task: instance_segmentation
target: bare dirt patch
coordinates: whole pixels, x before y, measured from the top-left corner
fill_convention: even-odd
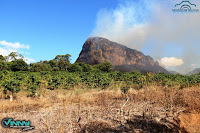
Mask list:
[[[191,132],[195,133],[199,133],[200,131],[200,114],[188,113],[182,113],[182,115],[181,113],[179,117],[180,121],[180,127],[185,129],[187,131],[193,133]]]
[[[31,120],[31,125],[35,126],[34,130],[27,132],[42,133],[46,132],[50,133],[79,132],[119,132],[133,132],[138,133],[142,132],[146,133],[150,132],[154,133],[161,132],[177,133],[184,132],[199,132],[200,115],[198,113],[198,104],[195,100],[200,96],[196,95],[192,99],[192,95],[183,93],[188,91],[194,94],[193,89],[187,90],[176,90],[161,88],[149,89],[137,90],[131,89],[128,93],[124,94],[119,89],[115,90],[93,91],[91,90],[87,92],[79,94],[75,93],[68,93],[56,91],[48,91],[42,96],[33,98],[21,97],[16,97],[13,102],[6,100],[2,100],[0,104],[0,118],[11,117],[17,120]],[[9,133],[22,132],[18,129],[5,129],[0,126],[0,131]],[[199,89],[194,89],[195,92],[199,92]]]

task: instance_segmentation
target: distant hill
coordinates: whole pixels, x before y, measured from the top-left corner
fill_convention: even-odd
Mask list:
[[[84,62],[88,64],[93,65],[101,63],[107,61],[111,62],[115,70],[124,72],[128,72],[132,71],[137,70],[141,72],[152,72],[154,73],[163,72],[167,74],[170,74],[167,70],[161,67],[158,62],[154,62],[154,60],[152,57],[144,55],[143,53],[134,49],[129,48],[125,46],[115,42],[113,42],[107,39],[99,37],[91,37],[87,39],[82,48],[82,50],[76,62]]]
[[[181,74],[175,71],[169,71],[170,73],[174,75],[179,74]]]
[[[189,76],[195,74],[200,73],[200,68],[197,68],[193,70],[186,74],[187,75]]]

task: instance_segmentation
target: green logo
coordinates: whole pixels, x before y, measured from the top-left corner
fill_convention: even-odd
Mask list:
[[[13,118],[4,118],[1,123],[4,128],[15,128],[22,129],[22,131],[26,131],[31,130],[35,128],[34,126],[30,126],[30,121],[21,120],[23,121],[18,120],[14,121],[16,120],[13,120]]]
[[[200,10],[195,7],[197,7],[196,4],[193,4],[189,1],[183,1],[180,3],[175,5],[176,9],[172,9],[173,12],[176,13],[198,13],[199,11]]]

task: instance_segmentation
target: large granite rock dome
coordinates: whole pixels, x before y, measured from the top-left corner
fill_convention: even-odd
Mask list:
[[[141,72],[152,72],[157,73],[159,72],[170,73],[159,65],[158,62],[154,62],[153,58],[149,56],[145,56],[143,53],[120,44],[110,41],[107,39],[99,37],[91,37],[87,39],[82,48],[82,50],[76,62],[84,62],[88,64],[93,65],[101,63],[107,61],[111,62],[115,70],[126,72],[137,70]]]

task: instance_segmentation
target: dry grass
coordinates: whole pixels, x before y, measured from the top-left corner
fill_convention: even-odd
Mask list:
[[[55,133],[70,132],[150,132],[148,131],[157,132],[177,132],[186,131],[186,127],[180,126],[181,122],[184,123],[186,119],[185,119],[180,122],[179,119],[181,112],[196,114],[200,113],[200,88],[188,88],[181,90],[169,88],[164,88],[156,86],[151,86],[140,90],[130,89],[127,94],[122,93],[119,89],[109,89],[98,91],[95,89],[84,89],[74,88],[71,90],[57,89],[59,90],[50,90],[44,89],[38,90],[36,97],[26,97],[27,93],[25,92],[19,92],[11,103],[8,99],[1,99],[0,106],[0,118],[8,117],[12,117],[15,119],[22,119],[30,120],[36,129],[28,132],[51,132]],[[7,129],[0,127],[0,132],[20,132],[20,129]],[[196,130],[199,128],[192,128]]]

